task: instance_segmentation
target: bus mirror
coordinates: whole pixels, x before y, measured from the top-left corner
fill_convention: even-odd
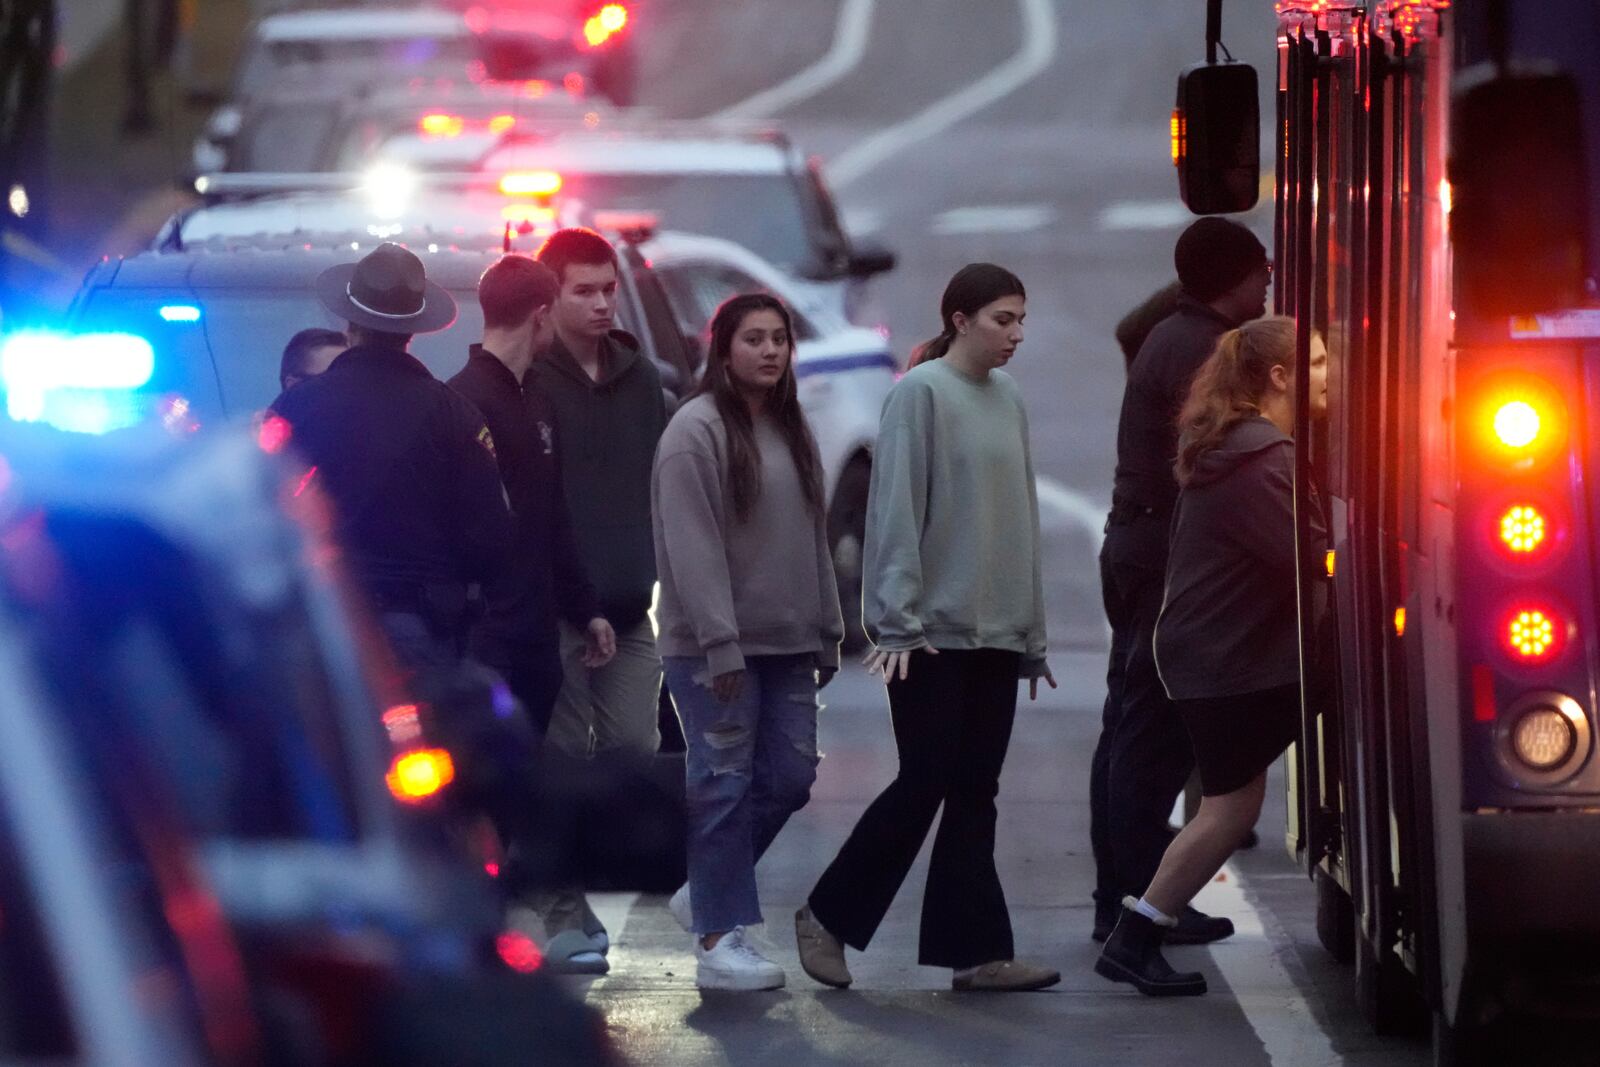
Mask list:
[[[1548,72],[1497,73],[1487,65],[1462,72],[1452,101],[1449,207],[1458,306],[1489,318],[1578,307],[1584,302],[1587,219],[1584,150],[1578,86],[1568,75]]]
[[[1171,127],[1173,160],[1178,172],[1180,196],[1192,212],[1203,215],[1246,211],[1256,204],[1259,193],[1260,169],[1260,125],[1257,75],[1252,65],[1231,62],[1194,65],[1180,72]]]

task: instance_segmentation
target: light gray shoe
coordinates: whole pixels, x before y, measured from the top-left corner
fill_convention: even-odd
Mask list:
[[[1015,992],[1039,990],[1057,984],[1060,979],[1059,971],[1020,960],[991,961],[974,968],[955,971],[952,978],[952,989],[959,991]]]
[[[835,988],[846,988],[854,981],[846,965],[843,943],[825,928],[813,915],[808,906],[797,910],[795,917],[796,935],[799,957],[803,970],[812,978],[820,983]]]
[[[568,930],[555,935],[544,948],[545,967],[550,973],[566,974],[603,975],[609,972],[609,964],[605,956],[595,949],[593,941],[580,930]]]

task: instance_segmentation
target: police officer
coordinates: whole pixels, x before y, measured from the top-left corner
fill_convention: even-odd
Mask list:
[[[350,345],[322,374],[304,381],[275,401],[274,414],[288,422],[291,442],[310,467],[307,484],[318,485],[334,506],[334,533],[353,576],[369,596],[402,666],[414,672],[452,665],[460,657],[469,585],[493,577],[511,545],[512,523],[495,459],[493,440],[479,410],[439,380],[407,350],[412,334],[443,330],[456,319],[455,301],[440,286],[426,279],[423,263],[407,249],[386,242],[356,263],[334,266],[318,277],[315,291],[328,309],[347,322]]]
[[[1174,257],[1181,291],[1175,311],[1149,332],[1130,368],[1119,419],[1113,500],[1100,559],[1103,599],[1113,634],[1102,729],[1093,759],[1091,778],[1091,835],[1097,870],[1093,939],[1104,942],[1115,925],[1123,895],[1140,893],[1154,875],[1171,836],[1167,818],[1195,763],[1190,740],[1158,677],[1152,646],[1153,631],[1162,602],[1170,520],[1178,489],[1172,469],[1177,450],[1177,415],[1192,378],[1224,332],[1263,314],[1272,270],[1262,243],[1244,226],[1217,216],[1197,220],[1178,238]],[[1167,937],[1168,944],[1206,943],[1229,936],[1234,930],[1228,919],[1209,917],[1189,907]]]

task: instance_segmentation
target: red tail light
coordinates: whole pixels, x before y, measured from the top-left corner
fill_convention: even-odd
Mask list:
[[[526,195],[540,197],[549,197],[559,193],[563,185],[563,178],[558,172],[547,170],[539,170],[528,172],[510,172],[502,177],[499,184],[500,191],[506,195]]]
[[[1515,662],[1532,665],[1548,662],[1557,656],[1565,646],[1567,622],[1556,610],[1545,605],[1521,605],[1506,613],[1502,623],[1502,643]]]

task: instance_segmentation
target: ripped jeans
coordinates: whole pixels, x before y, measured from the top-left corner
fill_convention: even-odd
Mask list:
[[[807,803],[817,767],[817,697],[814,654],[749,656],[741,693],[729,704],[720,703],[711,689],[705,658],[665,656],[664,667],[668,687],[681,720],[687,744],[686,797],[689,824],[688,867],[694,931],[712,934],[762,922],[754,868],[790,816]]]

